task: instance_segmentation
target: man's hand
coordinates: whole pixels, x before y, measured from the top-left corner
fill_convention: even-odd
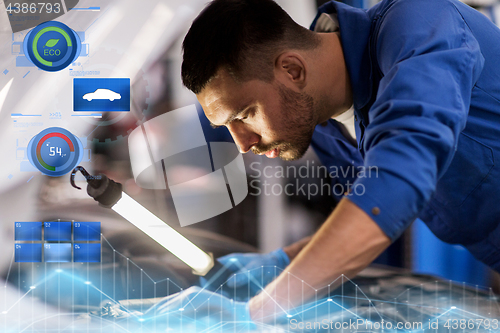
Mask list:
[[[181,327],[185,330],[198,332],[213,329],[220,324],[224,324],[224,331],[232,331],[245,332],[256,329],[257,325],[251,319],[247,302],[235,302],[217,293],[208,291],[199,287],[193,287],[166,297],[145,312],[141,319],[146,322],[156,322],[157,326],[167,324],[169,329],[174,329]],[[301,321],[308,321],[315,320],[320,317],[324,318],[337,317],[339,312],[344,311],[343,307],[337,301],[320,299],[291,311],[290,316],[283,316],[275,319],[275,323],[288,324],[290,320]]]
[[[230,322],[243,327],[252,328],[255,326],[250,318],[248,307],[248,303],[242,302],[236,302],[221,295],[195,286],[182,291],[176,294],[165,297],[162,301],[151,308],[142,316],[147,320],[161,320],[165,322],[169,321],[169,325],[173,327],[180,325],[193,325],[199,328],[207,327],[222,322]]]
[[[283,249],[279,249],[266,254],[248,253],[235,253],[216,259],[223,265],[234,274],[227,280],[226,287],[231,290],[245,287],[246,300],[255,295],[278,276],[288,265],[290,261]],[[199,282],[203,288],[207,285],[208,281],[202,277]]]
[[[342,275],[353,277],[370,263],[391,244],[390,240],[374,221],[367,214],[348,199],[343,199],[324,224],[280,276],[268,285],[263,292],[251,299],[249,303],[251,317],[255,321],[267,322],[290,312],[294,308],[314,297],[320,297],[328,292],[328,288],[324,288]],[[329,286],[331,291],[341,284],[341,278],[335,283]]]

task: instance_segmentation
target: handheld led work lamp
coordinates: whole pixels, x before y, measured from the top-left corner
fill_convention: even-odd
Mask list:
[[[202,250],[175,230],[122,191],[122,184],[116,182],[102,174],[95,176],[90,175],[83,167],[79,166],[71,172],[70,182],[73,187],[80,189],[74,182],[76,172],[80,171],[85,177],[88,184],[87,189],[87,193],[103,207],[110,208],[119,214],[165,248],[182,261],[193,269],[194,274],[199,275],[211,280],[213,279],[219,282],[224,269],[220,270],[223,266],[213,259],[212,255]]]

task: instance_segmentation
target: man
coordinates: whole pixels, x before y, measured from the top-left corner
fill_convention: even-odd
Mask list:
[[[249,302],[250,317],[255,321],[264,320],[272,314],[286,311],[315,295],[313,290],[321,288],[343,274],[351,278],[369,264],[419,216],[436,235],[446,242],[462,244],[480,260],[500,272],[500,167],[493,162],[500,157],[500,40],[500,31],[481,14],[456,0],[385,0],[367,11],[352,8],[333,1],[322,6],[309,31],[299,26],[272,0],[213,0],[196,19],[184,41],[183,83],[195,93],[212,125],[227,127],[241,151],[292,160],[300,158],[311,143],[325,166],[344,165],[359,161],[366,167],[377,167],[378,177],[359,177],[356,181],[365,191],[347,193],[314,237],[268,255],[245,257],[235,255],[247,268],[265,263],[281,263],[284,272]],[[350,144],[349,137],[342,124],[332,119],[347,110],[354,105],[357,148]],[[301,292],[301,279],[312,286],[311,291]],[[301,278],[289,279],[290,273]]]

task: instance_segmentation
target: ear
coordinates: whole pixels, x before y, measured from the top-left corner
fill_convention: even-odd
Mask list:
[[[275,63],[275,77],[284,84],[287,81],[292,83],[298,87],[299,89],[303,89],[306,85],[307,64],[305,60],[299,53],[293,52],[284,52],[277,57]]]

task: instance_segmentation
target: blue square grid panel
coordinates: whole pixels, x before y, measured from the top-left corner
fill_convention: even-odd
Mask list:
[[[15,241],[42,241],[42,222],[15,222]]]
[[[72,222],[44,222],[44,241],[72,241]]]
[[[15,244],[15,262],[42,262],[42,243],[34,244]]]
[[[73,82],[73,91],[74,111],[92,111],[107,112],[130,111],[130,78],[75,78]]]
[[[101,241],[101,222],[74,222],[74,241]]]
[[[44,262],[71,262],[72,256],[72,243],[44,243]]]
[[[101,243],[74,243],[73,248],[74,262],[101,262]]]

